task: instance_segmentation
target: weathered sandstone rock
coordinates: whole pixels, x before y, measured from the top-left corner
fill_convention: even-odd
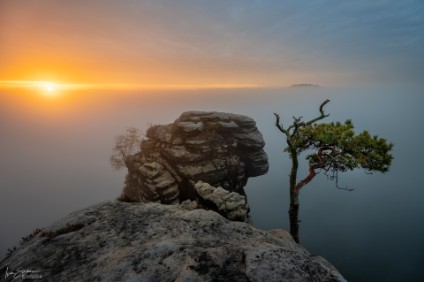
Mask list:
[[[248,219],[246,217],[248,213],[248,206],[246,201],[246,197],[235,192],[230,192],[226,190],[221,187],[215,187],[201,181],[198,181],[194,186],[195,189],[199,197],[199,202],[203,204],[203,206],[209,207],[212,206],[211,209],[215,210],[226,217],[231,220],[240,221],[245,221]]]
[[[193,187],[196,182],[201,181],[228,191],[245,195],[243,188],[249,177],[262,175],[268,171],[268,165],[267,156],[263,149],[264,143],[262,136],[256,127],[255,121],[248,117],[231,113],[190,111],[183,113],[173,124],[152,126],[146,133],[147,139],[142,142],[140,152],[131,156],[127,162],[128,172],[126,183],[121,199],[132,202],[158,202],[166,204],[173,204],[180,203],[188,199],[195,200],[199,199],[198,191]],[[243,216],[234,216],[235,212],[230,218],[247,218],[247,214]],[[218,211],[229,218],[226,214],[227,209]],[[248,209],[247,205],[243,210],[247,213]]]
[[[196,202],[185,201],[182,205],[164,205],[157,203],[128,203],[116,201],[98,204],[73,213],[51,225],[44,230],[27,237],[21,246],[0,263],[0,272],[4,279],[5,271],[16,272],[19,268],[31,272],[43,281],[183,281],[345,281],[339,272],[323,258],[312,255],[293,241],[290,235],[282,230],[264,231],[256,229],[247,223],[230,221],[215,212],[196,208]]]

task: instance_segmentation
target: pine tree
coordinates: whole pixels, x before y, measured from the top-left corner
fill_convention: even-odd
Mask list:
[[[287,146],[285,150],[290,156],[292,163],[289,182],[290,198],[289,218],[290,220],[290,232],[295,241],[299,243],[299,226],[298,222],[299,202],[299,191],[314,178],[318,173],[323,172],[332,179],[335,179],[337,188],[352,190],[347,188],[342,188],[338,186],[338,172],[343,172],[359,168],[363,168],[369,173],[376,171],[384,173],[388,171],[393,158],[391,152],[393,145],[389,143],[384,139],[377,136],[371,136],[366,130],[359,134],[355,134],[352,123],[349,119],[344,123],[316,123],[330,115],[324,113],[324,107],[330,100],[326,100],[319,107],[320,115],[317,117],[308,121],[302,121],[302,117],[293,117],[293,123],[286,128],[280,122],[280,116],[274,112],[276,121],[275,125],[286,137]],[[298,182],[299,155],[306,150],[313,152],[306,156],[309,163],[308,175]]]

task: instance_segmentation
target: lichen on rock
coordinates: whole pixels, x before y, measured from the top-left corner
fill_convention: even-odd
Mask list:
[[[243,188],[247,182],[248,178],[265,174],[268,170],[268,163],[267,156],[263,149],[265,144],[261,134],[257,128],[254,120],[246,116],[229,113],[213,112],[190,111],[183,113],[173,124],[151,126],[146,133],[147,139],[142,141],[140,151],[129,157],[127,161],[128,172],[124,189],[121,198],[133,202],[159,202],[165,204],[178,204],[188,199],[198,201],[200,205],[206,200],[199,196],[199,191],[194,187],[198,180],[213,187],[236,193],[245,197]],[[237,210],[221,209],[215,209],[228,218],[246,221],[248,209],[246,198],[245,208]]]
[[[345,281],[341,274],[325,259],[312,255],[294,241],[286,231],[280,230],[265,231],[257,229],[246,223],[230,221],[215,212],[195,208],[195,202],[187,201],[180,205],[165,205],[158,203],[129,203],[115,201],[101,203],[75,212],[47,227],[44,232],[39,232],[29,237],[7,258],[0,262],[0,273],[11,272],[21,269],[35,271],[42,281],[208,281]],[[48,239],[42,234],[55,234]]]

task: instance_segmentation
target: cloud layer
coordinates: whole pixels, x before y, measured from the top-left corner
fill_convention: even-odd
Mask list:
[[[204,0],[154,1],[113,1],[109,0],[75,1],[0,1],[0,56],[4,63],[0,74],[7,79],[28,79],[21,76],[54,75],[58,70],[73,79],[93,80],[110,79],[120,82],[160,83],[211,84],[246,83],[273,86],[304,82],[332,85],[393,81],[412,82],[420,80],[418,76],[424,71],[424,17],[424,2],[417,0],[395,1],[335,1],[329,0],[307,1],[208,1]],[[39,69],[38,74],[32,69]]]

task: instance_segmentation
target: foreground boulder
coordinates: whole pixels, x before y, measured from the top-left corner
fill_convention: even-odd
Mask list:
[[[73,213],[45,229],[25,238],[21,246],[0,263],[0,274],[15,272],[20,269],[45,281],[281,281],[345,281],[335,268],[323,258],[311,255],[303,248],[294,242],[289,234],[282,230],[264,231],[256,229],[246,223],[230,221],[215,212],[196,208],[196,202],[187,201],[180,205],[164,205],[157,203],[127,203],[115,201],[102,203]]]
[[[143,141],[139,152],[129,157],[126,161],[128,172],[126,179],[126,185],[121,196],[122,200],[132,202],[159,202],[165,204],[178,204],[188,199],[197,201],[199,196],[194,186],[199,180],[214,187],[245,195],[243,188],[246,184],[249,177],[258,176],[264,174],[268,171],[268,160],[263,148],[265,144],[261,134],[257,129],[255,121],[249,117],[230,113],[189,111],[184,113],[172,124],[151,126],[146,133],[147,139]],[[225,217],[224,210],[220,210]],[[247,218],[246,214],[240,218]],[[246,212],[248,207],[246,202]]]

